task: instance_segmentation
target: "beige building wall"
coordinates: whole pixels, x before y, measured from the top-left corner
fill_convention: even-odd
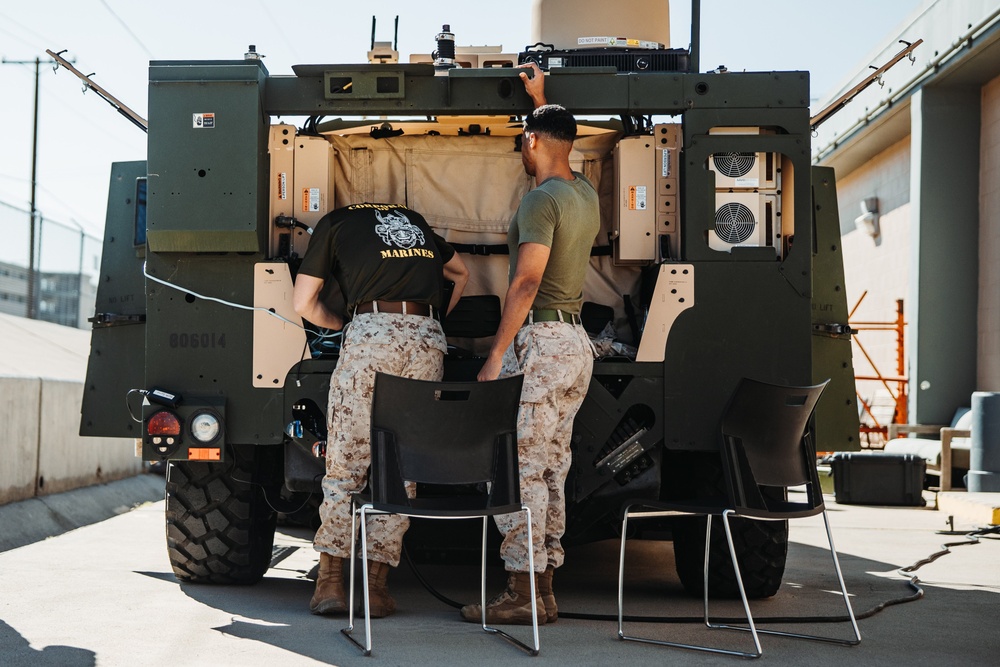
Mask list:
[[[838,205],[844,233],[842,240],[845,268],[845,285],[849,310],[860,302],[851,319],[852,325],[865,322],[894,322],[897,315],[897,300],[903,299],[904,314],[909,280],[910,242],[910,139],[906,138],[891,146],[861,167],[846,175],[838,174]],[[855,336],[854,367],[856,376],[875,376],[877,368],[883,377],[898,377],[897,337],[893,331],[862,330]],[[859,381],[858,390],[862,399],[870,403],[877,422],[883,426],[891,421],[894,404],[893,397],[879,381]],[[855,228],[854,219],[861,215],[860,201],[870,197],[878,197],[880,236],[877,241]],[[898,391],[898,384],[891,383],[892,392]],[[872,423],[871,418],[863,418],[864,423]],[[869,355],[873,363],[869,362],[864,353]]]
[[[980,172],[979,285],[978,320],[978,350],[977,391],[1000,391],[1000,77],[996,77],[982,89]]]

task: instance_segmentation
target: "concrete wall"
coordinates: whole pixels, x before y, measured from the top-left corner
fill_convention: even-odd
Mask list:
[[[842,234],[849,234],[856,229],[854,221],[861,213],[860,202],[869,197],[878,197],[881,214],[886,214],[910,203],[910,136],[906,138],[888,147],[861,167],[846,174],[837,173],[838,201]],[[890,243],[887,252],[892,252],[892,239],[884,235],[880,243]]]
[[[980,193],[979,264],[978,340],[978,358],[977,391],[1000,391],[1000,76],[982,88],[982,110],[980,152]]]
[[[0,423],[4,424],[0,444],[0,454],[4,458],[0,468],[0,504],[120,479],[140,473],[143,468],[142,462],[135,457],[133,440],[117,438],[85,438],[78,435],[83,386],[81,382],[32,378],[0,377]]]

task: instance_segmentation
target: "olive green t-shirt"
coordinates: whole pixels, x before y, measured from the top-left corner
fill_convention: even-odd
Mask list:
[[[600,228],[600,216],[598,196],[592,184],[581,173],[573,172],[575,177],[572,181],[556,177],[549,178],[524,196],[510,224],[508,232],[508,243],[510,256],[509,279],[513,279],[520,244],[528,242],[538,243],[550,247],[550,254],[533,307],[537,309],[557,309],[576,314],[580,314],[583,298],[583,284],[589,262],[591,248]]]

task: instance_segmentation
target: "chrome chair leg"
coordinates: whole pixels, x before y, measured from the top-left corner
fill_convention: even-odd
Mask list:
[[[365,613],[365,643],[361,644],[353,635],[354,625],[354,608],[355,576],[357,540],[357,519],[360,513],[361,519],[361,537],[363,561],[367,566],[366,511],[371,507],[365,504],[359,508],[354,508],[352,499],[352,508],[351,515],[352,521],[350,559],[349,597],[348,613],[349,621],[348,627],[340,631],[357,647],[362,650],[365,656],[371,656],[372,650],[370,609],[367,567],[362,567],[363,586]]]
[[[488,519],[484,515],[483,522],[481,554],[481,624],[484,631],[490,631],[486,623],[486,558]]]
[[[833,637],[790,632],[766,629],[754,629],[751,619],[749,628],[737,626],[715,626],[742,631],[753,631],[755,638],[758,634],[763,634],[831,643],[850,646],[858,645],[861,640],[860,634],[846,588],[839,562],[833,542],[832,532],[830,528],[827,514],[824,510],[822,514],[824,521],[829,545],[842,596],[845,602],[854,635],[854,639],[842,639]],[[735,568],[736,566],[734,545],[728,530],[728,521],[727,525],[727,536]],[[739,578],[740,585],[742,593],[742,582]]]
[[[848,645],[858,645],[861,641],[861,636],[845,584],[837,552],[835,548],[827,512],[825,510],[822,514],[832,558],[840,586],[854,634],[854,640],[842,640],[836,643],[842,643]]]
[[[725,510],[722,514],[723,522],[727,539],[727,543],[741,599],[747,619],[748,627],[735,626],[724,624],[713,624],[708,627],[719,629],[726,629],[747,631],[751,633],[755,650],[753,653],[737,651],[721,651],[728,654],[751,658],[759,658],[762,654],[762,649],[760,644],[758,632],[767,632],[762,630],[758,631],[754,623],[744,585],[733,540],[729,518],[733,514],[733,510]],[[708,548],[709,535],[706,539],[706,609],[708,593],[707,584],[708,560],[709,553]]]
[[[625,555],[626,541],[629,513],[631,506],[628,506],[623,513],[621,532],[620,557],[619,561],[618,584],[618,637],[622,640],[627,640],[623,628],[623,586]]]
[[[618,635],[621,640],[631,641],[692,650],[751,658],[760,657],[761,652],[760,644],[755,632],[754,634],[756,653],[752,653],[727,649],[626,635],[623,628],[623,585],[625,546],[628,519],[631,508],[626,508],[623,519],[622,530],[622,542],[620,552],[619,579],[619,599],[618,618],[619,624]],[[714,625],[710,622],[708,603],[708,569],[710,548],[711,515],[706,515],[706,537],[704,569],[703,573],[704,581],[704,622],[708,628],[720,628],[729,626]],[[731,553],[739,582],[745,610],[751,623],[753,618],[749,615],[749,608],[739,575],[738,566],[735,561],[735,549],[731,546]],[[675,512],[650,513],[645,516],[662,516],[675,515]]]
[[[485,578],[483,578],[482,598],[482,624],[484,631],[501,636],[510,642],[534,656],[538,655],[540,650],[538,629],[537,606],[533,603],[537,597],[533,550],[533,541],[530,508],[523,504],[522,509],[526,514],[529,567],[529,575],[532,616],[533,640],[533,648],[505,631],[495,627],[486,625]],[[483,556],[485,569],[485,532],[484,535],[484,545]]]

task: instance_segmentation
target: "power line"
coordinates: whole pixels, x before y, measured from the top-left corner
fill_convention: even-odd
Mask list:
[[[36,46],[21,38],[16,34],[5,29],[0,26],[0,33],[3,33],[18,41],[32,49],[36,49]],[[0,18],[4,18],[1,15]]]
[[[134,32],[129,27],[125,21],[111,8],[105,0],[100,0],[102,4],[107,10],[121,25],[129,34],[138,45],[146,52],[150,59],[154,59],[153,55],[150,51]]]
[[[285,43],[289,48],[291,53],[296,59],[301,61],[301,57],[292,41],[288,37],[281,26],[283,22],[274,16],[269,9],[268,4],[265,0],[257,0],[260,6],[269,19],[269,24],[280,36]]]
[[[0,18],[3,18],[7,25],[12,24],[25,32],[29,33],[42,42],[40,43],[45,43],[47,40],[41,35],[25,25],[15,20],[4,14],[0,14]],[[0,30],[8,34],[34,49],[43,50],[38,48],[38,44],[30,44],[17,35],[2,28]]]

